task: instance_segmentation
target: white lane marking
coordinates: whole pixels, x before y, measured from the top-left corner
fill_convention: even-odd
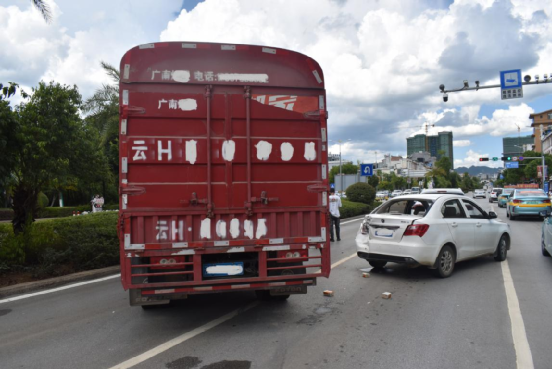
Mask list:
[[[524,323],[520,309],[519,302],[515,289],[507,260],[506,260],[501,263],[508,307],[511,323],[513,340],[516,353],[517,363],[517,369],[533,369],[534,367],[531,351],[525,329]]]
[[[255,301],[242,309],[237,309],[219,318],[205,324],[189,332],[183,334],[171,340],[126,361],[112,367],[109,369],[123,369],[132,367],[145,361],[159,354],[168,350],[173,347],[182,343],[223,323],[233,318],[239,314],[257,306],[259,302]]]
[[[338,266],[347,261],[357,256],[357,254],[355,253],[338,261],[331,265],[331,269],[333,269]],[[321,269],[318,270],[314,272],[315,274],[321,272]]]
[[[355,253],[338,261],[331,265],[331,267],[332,269],[349,260],[357,256],[357,255],[356,251]]]
[[[90,281],[81,282],[60,287],[52,289],[29,294],[22,295],[5,299],[4,300],[0,300],[0,304],[19,300],[41,295],[47,294],[64,290],[85,285],[105,281],[122,276],[119,274],[118,274]]]

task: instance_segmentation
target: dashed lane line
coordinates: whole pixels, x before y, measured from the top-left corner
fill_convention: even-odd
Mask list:
[[[508,261],[506,260],[501,263],[501,265],[507,300],[507,304],[511,323],[512,336],[516,353],[517,369],[534,369],[534,366],[531,351],[529,344],[519,303],[512,277],[510,271]]]

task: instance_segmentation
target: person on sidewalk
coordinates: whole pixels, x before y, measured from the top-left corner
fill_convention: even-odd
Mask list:
[[[334,243],[334,225],[335,227],[335,232],[337,237],[337,241],[341,241],[340,234],[340,214],[339,209],[342,205],[340,197],[335,194],[335,189],[330,189],[329,203],[330,219],[330,241]]]

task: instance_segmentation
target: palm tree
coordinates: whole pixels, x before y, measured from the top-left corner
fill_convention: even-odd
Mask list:
[[[50,9],[48,5],[42,0],[31,0],[31,2],[34,6],[40,12],[44,19],[47,23],[51,23],[52,19],[52,17]]]

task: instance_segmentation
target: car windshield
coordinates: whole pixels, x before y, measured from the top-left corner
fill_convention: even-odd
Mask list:
[[[405,215],[413,215],[424,216],[429,210],[433,204],[432,200],[422,199],[408,199],[400,200],[396,199],[388,202],[381,206],[379,210],[375,213],[380,214]]]

